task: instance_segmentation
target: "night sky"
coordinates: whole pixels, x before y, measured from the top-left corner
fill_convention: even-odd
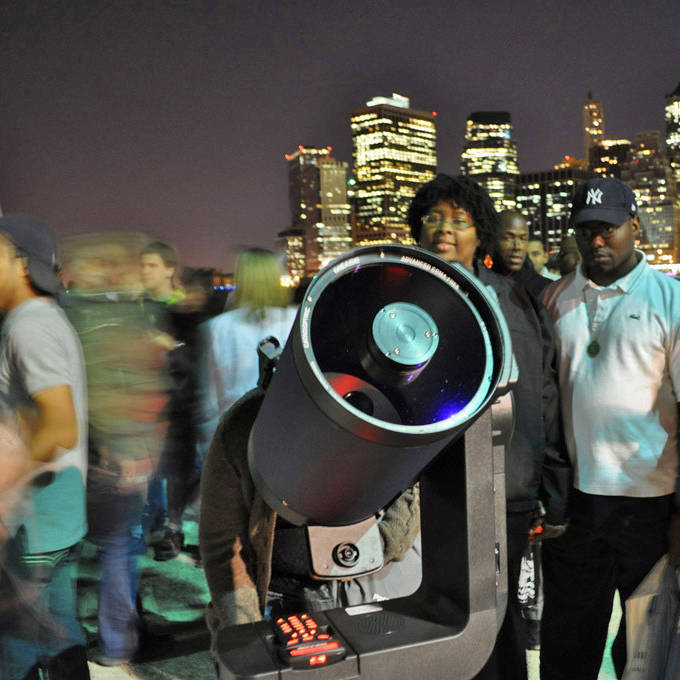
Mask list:
[[[439,170],[457,174],[467,114],[476,110],[510,110],[524,172],[548,169],[566,153],[582,157],[581,109],[589,88],[604,104],[607,136],[633,138],[637,131],[663,128],[663,97],[680,82],[680,4],[679,0],[598,2],[537,0],[384,2],[291,0],[129,2],[0,0],[0,204],[4,212],[28,212],[41,218],[60,235],[114,229],[150,232],[175,244],[184,263],[230,269],[237,249],[247,245],[273,246],[276,233],[290,225],[285,154],[299,145],[332,145],[335,158],[351,162],[350,111],[375,96],[396,92],[410,97],[412,107],[437,112]]]

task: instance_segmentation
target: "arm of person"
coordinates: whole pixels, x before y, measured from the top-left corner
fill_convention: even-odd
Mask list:
[[[243,400],[236,404],[218,426],[206,457],[201,479],[201,503],[199,533],[199,544],[206,580],[211,594],[211,606],[208,618],[214,641],[217,631],[226,626],[258,621],[262,617],[252,560],[248,561],[247,555],[254,556],[249,530],[254,502],[254,494],[247,467],[247,440],[254,418],[251,408],[240,409]],[[272,532],[274,520],[271,512]]]
[[[29,451],[31,460],[42,463],[49,462],[55,459],[60,449],[72,449],[78,443],[78,425],[70,385],[59,385],[40,390],[32,395],[37,411],[36,415],[29,427]]]
[[[669,560],[673,565],[680,566],[680,440],[677,435],[680,428],[680,402],[679,398],[680,392],[680,325],[677,320],[680,316],[680,295],[668,296],[670,305],[665,317],[670,321],[668,329],[666,345],[667,363],[676,400],[676,436],[676,459],[677,463],[673,512],[668,530]],[[673,292],[676,293],[678,287],[672,287]]]
[[[411,547],[420,529],[420,515],[419,486],[416,484],[405,491],[387,508],[378,525],[382,544],[385,564],[392,561],[401,561]]]
[[[672,514],[668,532],[669,558],[670,563],[676,566],[680,566],[680,469],[676,477],[676,483],[673,514]],[[677,421],[680,426],[680,403],[676,404],[677,410]],[[679,466],[680,468],[680,449],[678,452]]]
[[[557,537],[564,533],[568,522],[568,502],[573,482],[573,470],[567,451],[563,435],[558,384],[557,380],[555,344],[551,322],[544,308],[538,307],[537,311],[541,325],[543,346],[543,379],[542,412],[545,444],[541,481],[541,496],[546,512],[543,522],[542,539]]]

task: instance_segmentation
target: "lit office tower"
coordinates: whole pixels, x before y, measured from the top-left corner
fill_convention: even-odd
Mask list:
[[[666,148],[669,162],[676,185],[676,189],[680,194],[680,83],[675,91],[665,96],[665,116]]]
[[[277,250],[283,253],[285,260],[285,266],[286,274],[284,282],[287,286],[297,286],[300,280],[305,277],[306,272],[305,267],[306,261],[304,243],[304,231],[301,229],[295,229],[291,228],[277,233]]]
[[[665,264],[677,262],[680,246],[678,235],[680,227],[680,202],[677,195],[676,186],[662,143],[662,138],[659,131],[654,130],[638,133],[626,167],[622,173],[621,179],[630,185],[635,192],[639,207],[639,215],[642,227],[642,233],[640,247],[646,254],[649,261],[654,264]]]
[[[417,188],[434,177],[436,166],[436,112],[427,112],[411,109],[409,98],[393,93],[391,98],[377,97],[367,102],[365,107],[352,111],[350,120],[353,144],[354,186],[354,240],[357,245],[398,242],[412,243],[406,219],[409,204]]]
[[[558,249],[562,238],[568,234],[570,210],[576,186],[587,179],[594,177],[594,173],[583,169],[576,164],[570,164],[565,158],[565,162],[559,164],[552,170],[523,174],[519,175],[516,206],[526,217],[531,234],[539,236],[548,250]]]
[[[462,154],[461,171],[486,188],[497,210],[511,209],[515,207],[516,182],[519,175],[517,144],[513,138],[513,129],[510,113],[501,111],[472,112],[466,121],[465,147]]]
[[[622,170],[625,168],[632,146],[631,141],[624,139],[604,139],[590,147],[590,167],[595,174],[605,177],[614,177],[620,179]]]
[[[592,92],[588,90],[588,98],[583,108],[584,157],[588,168],[592,167],[591,158],[591,147],[604,139],[605,135],[605,131],[603,107],[601,101],[592,98]]]
[[[289,182],[289,200],[292,217],[291,229],[303,231],[306,275],[312,275],[330,261],[351,247],[351,233],[349,221],[350,208],[347,199],[347,163],[335,160],[330,155],[331,147],[320,148],[300,146],[293,153],[287,154]]]

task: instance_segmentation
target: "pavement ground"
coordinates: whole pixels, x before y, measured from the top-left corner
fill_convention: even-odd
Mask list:
[[[140,558],[141,581],[140,590],[143,605],[145,622],[153,634],[170,637],[165,643],[152,650],[147,660],[116,667],[105,667],[97,664],[97,588],[98,578],[95,546],[85,542],[79,572],[79,610],[88,638],[88,656],[92,680],[212,680],[216,677],[209,648],[210,640],[204,621],[204,609],[210,598],[203,571],[197,564],[197,525],[195,521],[184,522],[185,540],[188,546],[176,559],[164,562],[154,562],[152,548]],[[617,600],[610,625],[607,648],[598,680],[615,680],[609,649],[618,625],[621,610]],[[538,680],[539,652],[527,652],[529,680]]]
[[[153,635],[164,636],[165,640],[149,650],[148,660],[111,668],[97,665],[97,595],[98,571],[95,545],[85,542],[78,577],[79,611],[88,639],[88,656],[92,680],[119,680],[133,678],[140,680],[208,680],[215,678],[212,658],[209,650],[210,638],[204,620],[204,609],[209,600],[209,593],[202,568],[197,566],[197,523],[184,522],[186,549],[175,559],[159,563],[153,559],[153,549],[149,548],[140,559],[140,590],[146,626]]]

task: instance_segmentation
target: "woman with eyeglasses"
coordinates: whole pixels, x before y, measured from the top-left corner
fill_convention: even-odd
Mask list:
[[[526,630],[517,596],[521,557],[527,546],[535,507],[540,497],[546,510],[543,536],[557,535],[565,529],[567,495],[571,479],[571,469],[561,438],[558,397],[553,361],[554,350],[549,321],[544,311],[532,302],[524,288],[488,269],[483,260],[496,252],[500,229],[498,216],[487,191],[468,177],[441,174],[418,190],[409,208],[408,219],[412,235],[420,246],[452,264],[460,264],[495,291],[509,329],[520,377],[514,387],[515,429],[510,443],[506,448],[506,513],[507,520],[508,608],[491,657],[477,678],[526,680]]]

